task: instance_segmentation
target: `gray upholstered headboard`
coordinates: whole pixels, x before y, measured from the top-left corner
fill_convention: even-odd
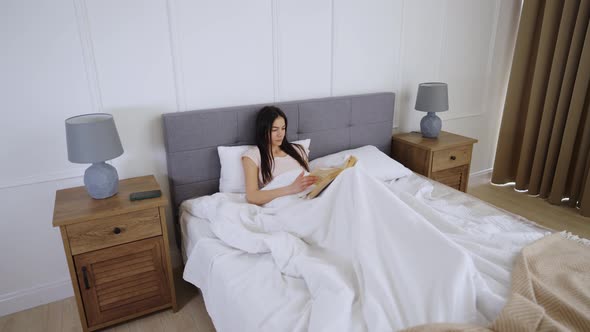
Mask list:
[[[254,136],[256,112],[265,105],[249,105],[236,107],[190,111],[164,114],[163,121],[169,181],[174,215],[176,219],[180,203],[188,198],[211,194],[218,191],[220,172],[220,163],[217,151],[218,146],[254,144]],[[309,160],[343,150],[372,144],[389,155],[393,122],[395,94],[391,93],[375,93],[370,94],[276,103],[274,105],[281,108],[288,118],[288,127],[287,136],[289,140],[311,139]]]

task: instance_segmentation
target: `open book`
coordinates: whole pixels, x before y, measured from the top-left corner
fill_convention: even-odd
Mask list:
[[[322,191],[326,189],[339,174],[346,169],[355,165],[357,161],[357,158],[351,155],[345,162],[342,166],[334,168],[325,168],[312,171],[309,175],[312,176],[318,177],[318,181],[317,181],[313,190],[309,192],[306,196],[306,198],[311,199],[317,197]]]

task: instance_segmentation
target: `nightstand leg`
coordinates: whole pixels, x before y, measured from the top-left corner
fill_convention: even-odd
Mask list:
[[[82,302],[82,298],[79,289],[78,281],[75,267],[68,239],[67,231],[65,226],[60,226],[61,235],[65,253],[69,269],[72,284],[74,291],[79,315],[82,328],[84,332],[89,332],[86,320],[84,308]]]

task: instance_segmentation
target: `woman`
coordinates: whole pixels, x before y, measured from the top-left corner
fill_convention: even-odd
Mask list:
[[[247,151],[242,157],[242,161],[246,183],[246,197],[248,202],[259,205],[267,203],[278,197],[295,194],[303,191],[316,182],[318,178],[311,176],[304,176],[304,171],[309,171],[307,151],[300,145],[289,143],[286,138],[287,124],[287,117],[279,108],[272,106],[265,106],[258,112],[256,120],[256,134],[255,138],[257,146]],[[276,176],[300,168],[301,173],[290,185],[271,190],[260,190]]]

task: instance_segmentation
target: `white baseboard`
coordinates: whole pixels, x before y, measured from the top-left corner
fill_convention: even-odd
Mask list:
[[[470,174],[470,177],[468,186],[471,187],[477,186],[489,183],[491,180],[492,168],[488,169],[487,169],[476,172]]]
[[[13,313],[35,307],[41,305],[64,299],[73,296],[74,294],[70,279],[67,279],[52,283],[6,294],[0,295],[0,317]]]
[[[45,304],[57,301],[74,296],[72,285],[70,279],[67,279],[28,289],[0,295],[0,317],[31,308]],[[182,267],[182,262],[180,252],[176,249],[170,249],[171,261],[173,268]]]
[[[481,176],[492,172],[493,168],[488,168],[490,169],[486,169],[472,173],[471,172],[470,177]]]

